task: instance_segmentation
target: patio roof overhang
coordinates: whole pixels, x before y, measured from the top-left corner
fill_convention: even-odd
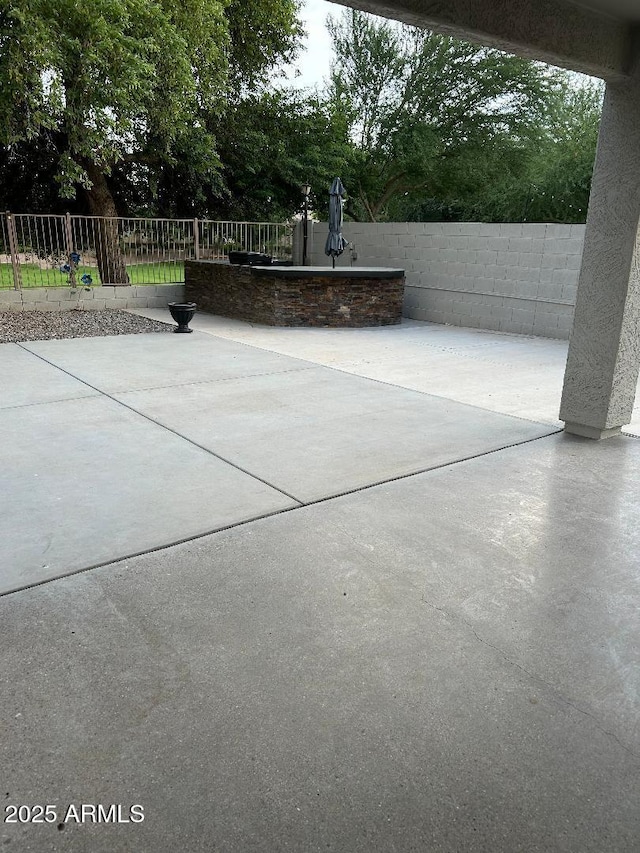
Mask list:
[[[623,80],[629,77],[632,65],[634,25],[640,26],[640,9],[636,0],[506,0],[381,0],[347,0],[344,5],[458,37],[498,47],[504,50],[608,80]]]

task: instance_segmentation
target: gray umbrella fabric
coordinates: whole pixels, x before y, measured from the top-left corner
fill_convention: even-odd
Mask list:
[[[348,244],[341,232],[343,220],[343,196],[347,195],[340,178],[335,178],[330,189],[329,212],[329,232],[325,246],[325,255],[332,257],[333,263],[333,267],[335,267],[335,258],[341,254]]]

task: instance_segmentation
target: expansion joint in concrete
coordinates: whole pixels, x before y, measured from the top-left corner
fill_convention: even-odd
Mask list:
[[[143,413],[119,399],[93,385],[36,353],[26,347],[21,347],[26,351],[100,394],[113,402],[134,413],[140,417],[173,434],[190,444],[260,482],[298,504],[303,505],[299,499],[266,480],[242,467],[199,443],[188,438],[178,431]]]

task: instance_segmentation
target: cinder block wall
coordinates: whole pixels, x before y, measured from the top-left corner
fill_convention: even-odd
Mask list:
[[[403,316],[441,323],[558,338],[568,338],[572,322],[585,225],[451,223],[348,223],[343,226],[344,237],[354,245],[358,258],[354,261],[348,248],[335,265],[386,266],[403,268],[407,274]],[[312,265],[330,265],[331,261],[323,253],[328,228],[327,223],[314,223],[311,231],[308,255]]]
[[[99,286],[88,289],[80,287],[75,290],[67,287],[27,288],[20,290],[0,290],[0,311],[63,311],[78,308],[85,310],[96,310],[108,308],[124,309],[149,308],[166,308],[168,301],[184,301],[184,284],[169,284],[167,285]]]

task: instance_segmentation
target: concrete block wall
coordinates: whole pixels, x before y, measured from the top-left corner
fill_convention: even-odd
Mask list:
[[[147,308],[165,308],[168,302],[184,300],[184,284],[179,284],[158,285],[106,286],[92,287],[88,290],[83,287],[72,289],[67,287],[27,288],[20,290],[0,290],[0,311],[63,311],[79,308],[85,310],[96,310],[108,308],[124,309]]]
[[[571,328],[585,231],[585,225],[452,223],[348,223],[343,226],[344,237],[355,246],[356,259],[348,248],[336,262],[336,266],[390,266],[404,269],[406,276],[403,315],[414,319],[507,332],[567,339]],[[312,265],[330,265],[332,261],[323,254],[328,229],[327,223],[313,223],[309,245],[309,258]]]

